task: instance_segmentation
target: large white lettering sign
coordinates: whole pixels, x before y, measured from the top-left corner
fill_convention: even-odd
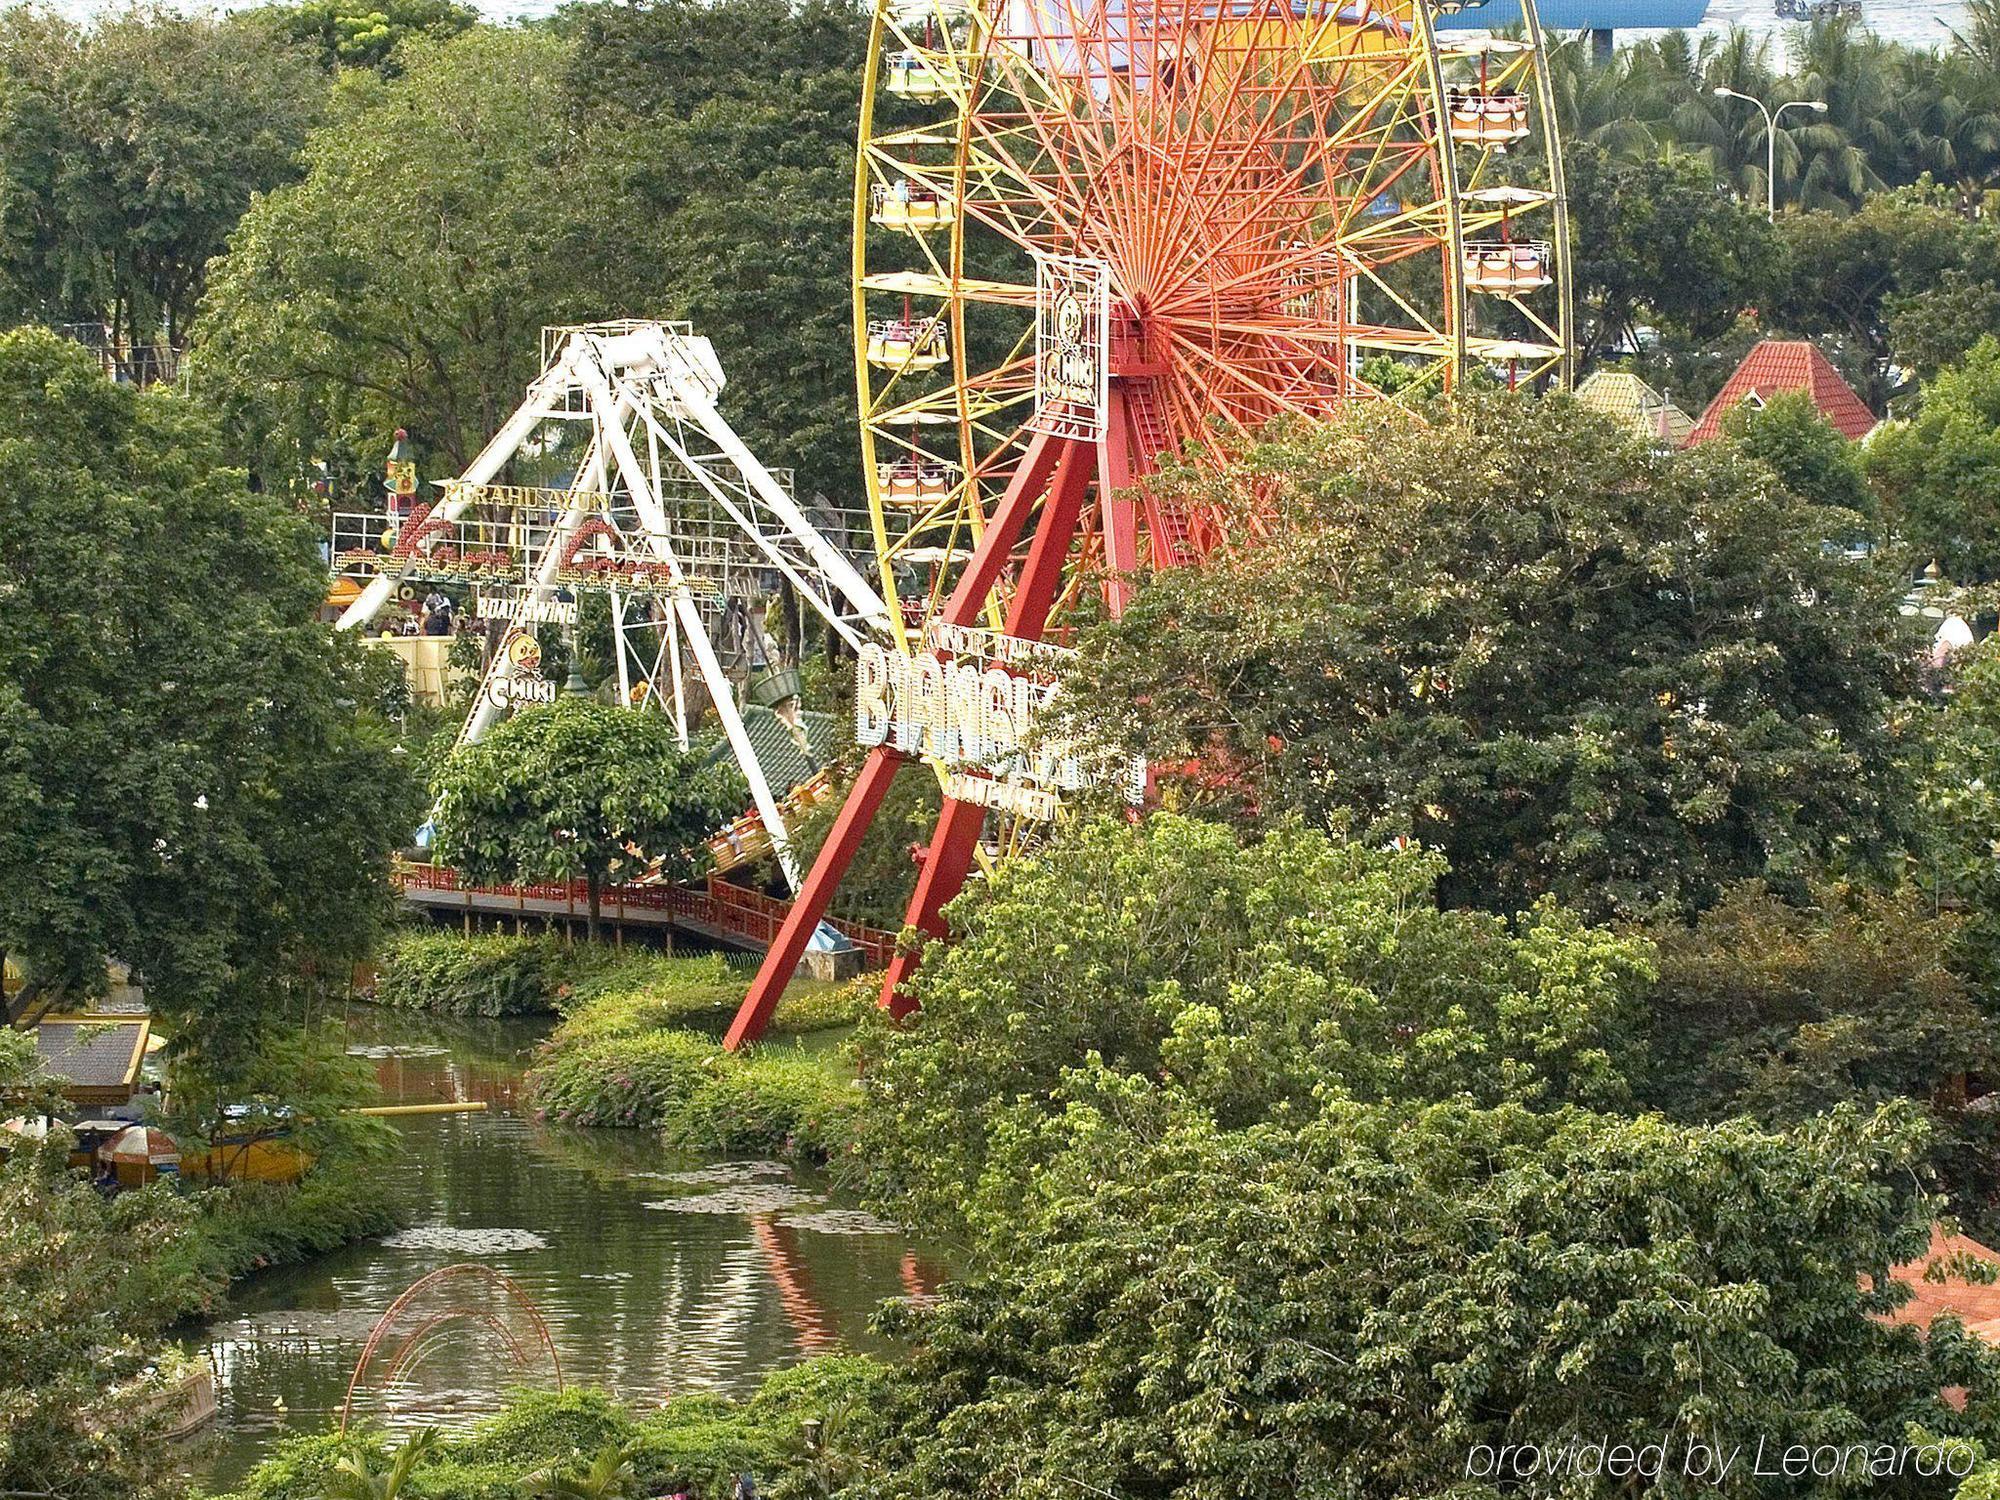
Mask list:
[[[955,798],[1043,819],[1054,816],[1060,792],[1079,790],[1096,781],[1070,746],[1032,731],[1060,688],[1053,679],[1016,674],[999,663],[1050,665],[1068,654],[1060,648],[970,628],[934,625],[926,638],[931,649],[907,658],[874,642],[863,647],[856,666],[855,739],[864,746],[890,745],[902,752],[934,758],[949,768],[947,793]],[[1135,801],[1145,787],[1143,761],[1119,768],[1125,793]]]

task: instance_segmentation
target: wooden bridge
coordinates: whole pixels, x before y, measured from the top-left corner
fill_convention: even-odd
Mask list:
[[[702,885],[606,885],[600,897],[600,920],[616,925],[678,931],[728,949],[759,954],[767,948],[790,911],[790,904],[710,875]],[[587,920],[590,909],[586,881],[474,886],[463,884],[456,869],[442,865],[398,861],[393,875],[407,903],[433,913],[461,913],[467,916],[573,922]],[[828,923],[864,952],[868,968],[886,967],[894,954],[895,934],[830,917]]]

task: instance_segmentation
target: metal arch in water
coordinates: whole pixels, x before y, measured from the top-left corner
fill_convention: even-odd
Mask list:
[[[444,1297],[443,1307],[426,1313],[416,1327],[396,1343],[381,1376],[382,1386],[392,1385],[418,1351],[423,1341],[439,1327],[459,1323],[482,1325],[494,1331],[517,1372],[530,1366],[530,1350],[515,1327],[491,1308],[474,1305],[478,1293],[497,1293],[529,1331],[529,1344],[538,1345],[548,1359],[558,1394],[565,1386],[559,1354],[539,1307],[520,1285],[492,1267],[475,1263],[456,1263],[426,1274],[400,1294],[373,1326],[351,1375],[341,1409],[340,1432],[348,1431],[356,1393],[368,1385],[378,1356],[405,1313],[433,1294]]]

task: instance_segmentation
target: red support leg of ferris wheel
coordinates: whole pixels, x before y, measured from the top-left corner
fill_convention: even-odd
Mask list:
[[[1023,566],[1003,628],[1008,636],[1039,639],[1056,597],[1094,465],[1098,445],[1062,439],[1062,451],[1026,562]],[[961,891],[971,869],[987,810],[979,804],[946,798],[904,922],[932,940],[945,936],[942,908]],[[880,1003],[900,1020],[916,1003],[902,988],[920,960],[917,951],[898,953],[886,973]],[[977,618],[976,602],[967,621]]]
[[[761,1037],[879,808],[904,757],[886,744],[873,749],[791,907],[725,1037],[724,1048],[733,1052]],[[942,617],[952,624],[974,624],[1065,449],[1075,445],[1043,435],[1030,442]]]

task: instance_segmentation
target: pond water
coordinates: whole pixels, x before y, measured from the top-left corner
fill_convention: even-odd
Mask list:
[[[395,1428],[471,1420],[497,1406],[506,1387],[550,1380],[537,1314],[568,1383],[601,1387],[642,1409],[679,1390],[747,1391],[769,1370],[830,1349],[881,1350],[866,1324],[880,1301],[933,1287],[938,1268],[816,1176],[774,1163],[697,1161],[668,1154],[649,1133],[561,1128],[535,1123],[517,1108],[518,1081],[545,1026],[511,1021],[453,1022],[358,1006],[348,1016],[352,1049],[373,1057],[390,1102],[486,1101],[487,1113],[401,1117],[402,1145],[380,1172],[384,1192],[399,1195],[413,1210],[409,1230],[244,1282],[219,1318],[183,1341],[210,1356],[218,1375],[220,1427],[203,1449],[202,1478],[220,1490],[242,1476],[278,1437],[319,1432],[338,1422],[351,1375],[377,1320],[418,1278],[447,1265],[472,1262],[503,1274],[534,1311],[482,1272],[414,1304],[379,1345],[375,1373],[400,1365],[392,1382],[371,1378],[355,1396],[355,1412]]]

